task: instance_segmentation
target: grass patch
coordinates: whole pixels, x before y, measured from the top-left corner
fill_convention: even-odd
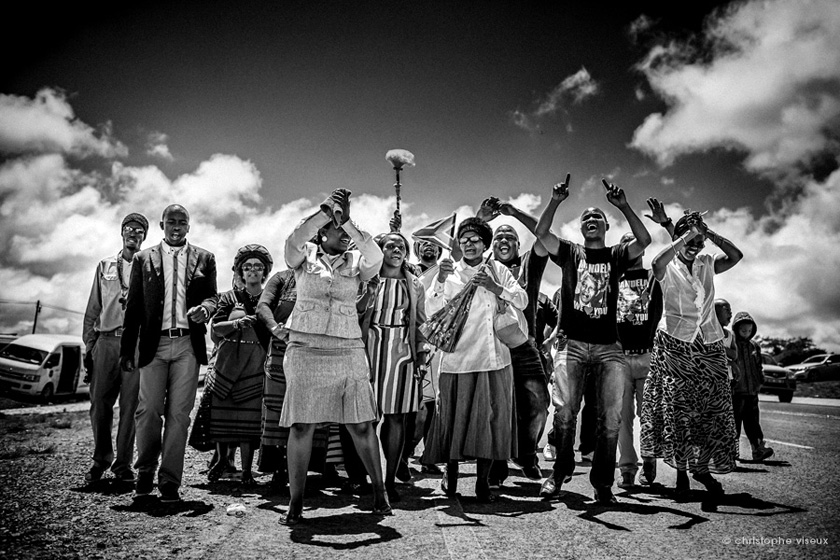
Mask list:
[[[794,395],[798,397],[825,398],[840,399],[840,381],[825,381],[805,382],[799,381]]]

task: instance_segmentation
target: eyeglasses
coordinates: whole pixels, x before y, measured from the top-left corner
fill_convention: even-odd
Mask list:
[[[265,265],[258,263],[256,264],[245,264],[241,266],[242,270],[246,272],[249,271],[253,270],[257,271],[261,271],[265,269]]]
[[[145,229],[141,227],[141,228],[134,227],[130,226],[124,226],[123,228],[123,232],[127,234],[134,234],[145,235]]]
[[[464,237],[459,239],[459,244],[464,245],[468,243],[475,245],[482,241],[480,236],[472,236],[470,237]]]

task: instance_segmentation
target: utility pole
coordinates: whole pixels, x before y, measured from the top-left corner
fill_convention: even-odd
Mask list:
[[[36,300],[36,307],[34,320],[32,330],[32,334],[35,334],[37,324],[38,316],[41,310],[42,309],[40,300]]]

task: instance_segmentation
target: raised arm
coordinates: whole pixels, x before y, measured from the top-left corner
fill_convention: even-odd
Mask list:
[[[681,248],[687,243],[697,236],[702,234],[696,225],[692,225],[691,229],[675,240],[656,255],[652,262],[652,268],[655,278],[660,281],[664,278],[666,267],[676,256]]]
[[[703,232],[706,238],[720,248],[723,254],[715,256],[714,269],[716,274],[722,273],[732,268],[743,258],[743,254],[732,242],[709,229],[704,222],[700,222],[700,228]]]
[[[635,238],[630,244],[628,248],[628,255],[632,260],[640,256],[651,242],[651,238],[649,233],[640,219],[630,206],[622,189],[616,185],[608,183],[605,179],[601,179],[603,184],[607,190],[606,196],[608,201],[621,211],[628,223]]]
[[[550,231],[557,208],[569,195],[569,190],[570,174],[566,174],[565,182],[556,184],[552,188],[552,195],[546,207],[538,220],[534,233],[547,252],[555,254],[559,251],[560,238]]]
[[[331,220],[331,216],[325,213],[324,210],[320,210],[315,213],[305,218],[298,225],[287,239],[285,245],[285,259],[287,266],[291,269],[296,269],[305,261],[306,255],[306,243],[312,239],[317,233],[320,228],[324,226]]]
[[[674,225],[673,220],[669,217],[665,211],[664,206],[658,199],[652,197],[647,199],[647,203],[651,211],[651,215],[644,214],[645,217],[665,228],[668,233],[670,238],[673,238],[674,230]]]

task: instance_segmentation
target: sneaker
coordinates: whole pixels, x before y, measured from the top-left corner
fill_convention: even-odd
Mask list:
[[[544,480],[541,486],[539,494],[541,498],[552,498],[558,496],[562,485],[557,484],[554,479],[554,475],[551,475]]]
[[[643,463],[642,475],[640,478],[640,482],[647,485],[653,485],[656,477],[656,464],[655,460],[651,461],[645,460]]]
[[[635,474],[628,472],[626,473],[622,473],[621,480],[617,485],[619,488],[626,489],[634,487],[635,483]]]
[[[173,482],[165,482],[159,485],[160,495],[160,501],[163,503],[176,503],[181,501],[181,497],[180,497],[177,484]]]
[[[752,452],[752,457],[753,461],[757,462],[761,462],[770,457],[774,455],[774,451],[771,447],[762,447],[757,449]]]
[[[150,495],[153,491],[154,485],[153,481],[154,477],[153,473],[146,473],[140,472],[137,476],[135,487],[135,497]]]
[[[120,482],[125,483],[136,483],[136,476],[134,472],[130,470],[125,470],[127,471],[122,471],[114,474],[115,478]]]
[[[581,452],[581,462],[587,462],[591,463],[593,459],[594,453],[595,452],[590,452],[585,454]]]
[[[104,472],[102,468],[94,465],[90,469],[85,475],[85,482],[88,484],[92,484],[96,483],[100,481]]]
[[[618,504],[617,500],[609,488],[605,488],[603,489],[596,489],[594,496],[595,501],[600,505],[608,506]]]
[[[543,450],[543,455],[545,460],[551,462],[555,461],[556,457],[556,448],[550,444],[546,444]]]

